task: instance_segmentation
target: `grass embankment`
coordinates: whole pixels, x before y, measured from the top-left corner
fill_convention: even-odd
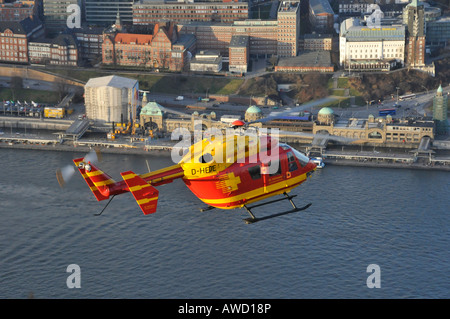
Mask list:
[[[189,93],[196,94],[213,94],[228,95],[235,94],[243,81],[243,79],[215,77],[201,77],[199,76],[193,77],[177,74],[140,74],[131,72],[121,71],[83,70],[73,70],[55,69],[50,71],[59,74],[86,82],[91,78],[113,75],[112,74],[138,80],[140,89],[152,92],[166,94],[185,94]]]
[[[59,102],[59,92],[46,91],[33,89],[16,89],[13,94],[12,90],[8,88],[0,88],[0,101],[5,101],[12,100],[24,102],[25,101],[29,102],[33,101],[46,104],[55,104]]]

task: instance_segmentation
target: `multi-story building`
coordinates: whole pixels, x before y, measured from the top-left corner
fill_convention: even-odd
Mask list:
[[[79,44],[79,51],[80,59],[93,62],[98,62],[97,60],[101,59],[102,53],[103,33],[104,29],[103,27],[83,26],[81,28],[77,28],[72,30],[74,35],[77,40]]]
[[[450,44],[450,17],[446,16],[448,17],[443,17],[434,21],[426,22],[426,45],[430,45],[432,47],[445,47]]]
[[[184,70],[187,66],[186,62],[190,56],[196,50],[195,41],[195,37],[188,35],[178,36],[177,31],[174,24],[156,24],[151,34],[114,33],[110,34],[105,34],[102,47],[102,61],[104,65],[125,66],[161,69],[168,69],[172,71],[179,71]]]
[[[155,1],[138,0],[133,6],[133,24],[140,25],[154,24],[159,22],[168,21],[177,23],[194,21],[205,22],[221,22],[230,23],[237,20],[244,20],[249,18],[249,10],[248,3],[241,0],[236,0],[224,2],[192,2],[168,1],[159,0]]]
[[[299,50],[300,18],[300,9],[298,1],[283,1],[278,8],[277,20],[268,20],[252,19],[235,21],[231,24],[208,22],[194,22],[178,23],[177,27],[180,34],[190,34],[195,35],[197,42],[197,48],[200,50],[206,50],[211,49],[220,51],[223,56],[228,56],[230,43],[233,36],[248,35],[248,49],[250,57],[269,57],[273,55],[284,56],[296,56]]]
[[[121,19],[123,23],[128,24],[132,24],[133,20],[133,11],[132,7],[135,0],[84,0],[85,16],[86,22],[89,24],[93,24],[97,25],[108,26],[114,23],[118,14],[119,14]]]
[[[68,7],[71,5],[76,5],[81,9],[81,0],[42,0],[43,12],[43,16],[44,22],[46,29],[50,32],[56,33],[59,31],[65,30],[67,27],[67,19],[74,13],[71,11],[68,12]]]
[[[250,56],[269,56],[277,54],[277,44],[278,32],[276,20],[247,20],[243,21],[234,21],[233,24],[191,22],[177,25],[178,34],[190,34],[196,36],[197,46],[197,50],[206,50],[210,49],[219,51],[224,56],[229,56],[229,47],[231,40],[234,35],[247,35],[249,38],[249,52]]]
[[[443,90],[441,84],[437,90],[436,95],[433,99],[433,120],[435,121],[437,134],[441,134],[444,135],[448,133],[449,124],[448,121],[448,94],[443,94]]]
[[[322,32],[327,33],[333,31],[334,16],[334,12],[328,0],[309,0],[309,17],[311,25],[313,29],[318,32]]]
[[[404,65],[405,48],[405,27],[401,25],[397,25],[376,27],[369,27],[362,23],[360,19],[350,18],[342,22],[340,28],[340,39],[339,43],[340,47],[340,64],[346,68],[357,71],[366,71],[389,70],[394,67],[399,67]]]
[[[425,23],[424,8],[423,4],[418,2],[418,0],[412,0],[405,8],[407,15],[406,25],[407,29],[407,33],[406,62],[409,66],[416,67],[420,67],[425,65],[425,47],[426,43],[425,36]]]
[[[36,16],[31,16],[19,22],[17,21],[0,21],[0,62],[23,63],[29,63],[28,54],[28,42],[31,40],[44,34],[44,30],[42,22]]]
[[[6,3],[2,0],[0,0],[0,21],[20,21],[30,16],[38,14],[37,6],[34,1],[18,1],[10,3]]]
[[[297,0],[295,1],[282,1],[278,9],[277,16],[277,42],[277,55],[281,57],[296,56],[299,50],[298,45],[299,38],[300,32],[300,2]]]
[[[249,59],[249,36],[245,35],[236,35],[231,38],[229,49],[229,71],[239,73],[246,73],[247,71]]]
[[[70,34],[60,34],[55,38],[51,39],[43,37],[33,40],[28,43],[29,62],[33,64],[68,66],[77,66],[79,59],[77,43],[74,37]]]

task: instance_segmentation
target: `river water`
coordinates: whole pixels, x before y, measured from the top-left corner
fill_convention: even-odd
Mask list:
[[[312,206],[304,211],[250,225],[241,220],[248,217],[244,209],[200,211],[202,204],[180,180],[161,187],[157,213],[144,217],[131,194],[117,196],[101,216],[93,216],[102,210],[106,202],[97,202],[78,173],[63,190],[55,179],[55,169],[72,163],[71,159],[85,154],[48,151],[0,149],[1,178],[0,187],[0,298],[149,298],[263,298],[286,299],[319,298],[450,298],[450,232],[449,195],[450,174],[446,172],[393,169],[328,166],[317,172],[305,183],[292,192],[299,206],[311,202]],[[121,171],[132,170],[140,174],[147,171],[146,159],[153,170],[172,164],[170,157],[104,154],[100,167],[119,181]],[[289,202],[261,207],[255,214],[260,216],[288,209]],[[67,267],[74,264],[80,268],[76,280],[81,288],[68,288],[68,282],[73,274]],[[372,278],[381,288],[368,288],[368,276]],[[379,266],[379,271],[368,270],[368,265]]]

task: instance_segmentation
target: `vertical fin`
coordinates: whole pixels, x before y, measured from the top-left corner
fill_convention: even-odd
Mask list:
[[[106,200],[110,197],[102,195],[98,188],[95,185],[88,175],[85,169],[80,167],[79,164],[81,162],[85,159],[83,158],[77,158],[79,159],[74,159],[73,161],[80,172],[82,176],[88,185],[90,189],[98,201]]]
[[[150,214],[156,212],[157,207],[158,197],[159,191],[148,183],[138,175],[131,171],[123,172],[122,171],[121,175],[135,199],[138,204],[145,215]]]

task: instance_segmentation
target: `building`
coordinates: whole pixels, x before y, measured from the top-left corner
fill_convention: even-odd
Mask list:
[[[105,26],[109,26],[115,22],[118,14],[119,14],[121,19],[124,24],[132,24],[133,20],[133,6],[134,0],[84,0],[84,4],[85,18],[87,24],[92,25]]]
[[[449,124],[448,121],[448,94],[443,94],[443,90],[441,84],[437,90],[436,96],[433,99],[433,119],[436,124],[436,133],[440,135],[444,135],[448,133]]]
[[[102,63],[106,65],[136,67],[140,67],[154,69],[167,69],[173,71],[180,71],[186,69],[188,60],[196,49],[196,43],[195,38],[191,35],[184,35],[178,36],[176,28],[172,23],[167,25],[163,24],[156,24],[150,34],[141,34],[114,32],[110,34],[105,34],[102,46]]]
[[[196,72],[210,72],[217,73],[222,70],[222,57],[219,52],[213,51],[201,51],[196,54],[194,58],[191,59],[190,64],[190,70]]]
[[[255,105],[251,105],[246,111],[244,116],[245,122],[249,123],[255,121],[259,120],[265,117],[264,116],[264,115],[260,108]]]
[[[318,32],[327,33],[332,32],[333,28],[334,20],[334,12],[328,0],[309,0],[309,17],[311,25],[314,30]]]
[[[102,51],[103,37],[104,27],[98,27],[85,25],[71,30],[76,39],[79,45],[79,51],[80,59],[85,61],[89,61],[94,64],[101,61],[102,55]]]
[[[137,109],[139,102],[139,85],[137,80],[113,75],[104,77],[92,78],[85,84],[85,100],[86,116],[91,120],[109,123],[113,122],[122,123],[132,122],[136,119]]]
[[[425,48],[426,44],[425,35],[425,13],[423,4],[416,0],[412,0],[410,4],[405,7],[404,13],[407,17],[406,22],[407,30],[406,41],[407,39],[406,56],[406,65],[413,67],[420,67],[425,66]]]
[[[55,38],[51,39],[43,37],[38,38],[28,43],[29,61],[32,64],[50,65],[67,66],[77,66],[79,61],[78,46],[74,36],[67,34],[60,34]]]
[[[335,68],[331,60],[330,52],[326,51],[304,51],[297,56],[291,57],[280,58],[278,63],[275,67],[275,72],[334,72]]]
[[[198,50],[212,50],[219,51],[224,57],[229,55],[229,47],[233,36],[246,35],[249,37],[249,53],[250,57],[269,57],[277,54],[278,41],[277,40],[278,24],[276,20],[247,20],[243,21],[234,21],[233,24],[217,23],[207,23],[197,22],[181,23],[177,25],[178,34],[189,34],[195,36],[196,40],[196,45]]]
[[[35,1],[17,1],[9,3],[5,3],[1,0],[0,3],[0,21],[20,21],[30,16],[38,15],[38,7],[35,3]]]
[[[177,129],[184,128],[193,133],[195,129],[205,130],[213,127],[219,129],[223,129],[227,127],[227,125],[216,120],[216,115],[214,112],[201,114],[194,112],[191,116],[187,115],[184,117],[163,111],[163,109],[161,105],[155,102],[147,102],[142,108],[140,114],[140,126],[146,130],[151,130],[153,135],[159,133],[171,133]]]
[[[248,68],[249,58],[249,36],[243,35],[234,35],[230,41],[229,50],[229,71],[237,73],[246,73]]]
[[[231,23],[237,20],[244,20],[249,18],[249,10],[248,3],[241,0],[218,2],[198,2],[166,1],[162,0],[158,1],[152,1],[138,0],[133,6],[133,24],[137,25],[141,24],[145,25],[158,23],[168,21],[166,22],[182,23],[194,21],[201,22],[218,22]]]
[[[41,21],[36,16],[32,16],[20,21],[0,21],[0,62],[19,63],[29,63],[28,54],[28,42],[44,34],[44,29]]]
[[[303,50],[308,51],[332,51],[333,47],[333,38],[331,34],[330,34],[311,33],[313,34],[305,34],[304,37],[303,46]]]
[[[337,118],[331,108],[325,107],[320,110],[314,123],[313,130],[313,134],[328,134],[357,140],[367,145],[381,145],[390,147],[394,147],[402,145],[410,147],[417,147],[423,138],[429,138],[434,141],[434,125],[433,121],[424,119],[394,119],[390,116],[382,117],[375,117],[371,115],[367,118]]]
[[[278,9],[277,16],[277,35],[278,33],[277,42],[277,55],[280,57],[296,56],[299,49],[298,44],[300,33],[300,3],[298,0],[292,1],[281,1]]]
[[[368,26],[359,19],[353,18],[349,18],[342,22],[340,28],[340,55],[339,60],[341,65],[348,69],[356,71],[382,71],[404,66],[405,46],[405,27],[401,25],[383,26]]]
[[[70,11],[68,13],[68,7],[71,5],[76,5],[81,9],[81,0],[42,0],[43,14],[43,21],[45,25],[46,30],[52,33],[56,33],[63,30],[67,29],[67,18],[74,12]]]
[[[432,47],[447,47],[450,43],[450,17],[443,17],[426,23],[426,45]]]

